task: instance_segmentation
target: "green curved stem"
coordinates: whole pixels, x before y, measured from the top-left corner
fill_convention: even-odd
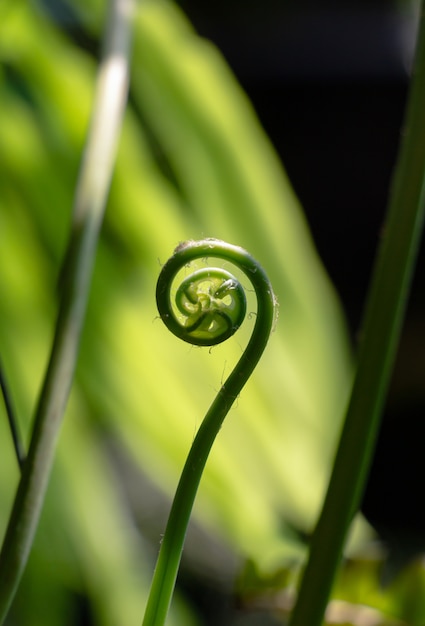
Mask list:
[[[323,508],[313,537],[309,559],[302,581],[297,602],[290,620],[290,626],[317,626],[321,624],[341,556],[348,529],[359,506],[373,453],[382,410],[388,386],[424,220],[425,202],[425,22],[422,14],[414,71],[406,114],[404,138],[396,169],[391,192],[388,216],[366,306],[362,344],[360,348],[357,371],[346,418]]]
[[[40,515],[54,454],[55,446],[71,385],[77,358],[79,342],[87,301],[98,236],[102,221],[111,178],[116,146],[127,95],[130,28],[133,0],[111,0],[109,18],[106,31],[103,57],[99,71],[91,126],[76,192],[72,229],[62,275],[62,295],[51,355],[37,407],[29,451],[26,459],[0,555],[0,624],[3,624],[26,564]]]
[[[157,290],[157,300],[162,319],[169,325],[169,291],[171,282],[179,269],[195,259],[209,257],[218,257],[230,262],[242,270],[249,279],[255,290],[257,301],[257,313],[255,326],[246,349],[232,372],[222,386],[207,413],[199,429],[188,456],[177,488],[159,554],[142,626],[161,626],[165,623],[175,584],[188,523],[202,473],[214,441],[226,415],[256,366],[265,348],[275,320],[276,300],[270,283],[264,271],[251,255],[241,248],[216,240],[208,239],[197,242],[189,242],[178,247],[173,255],[162,270]],[[187,337],[183,336],[184,341],[188,341]]]

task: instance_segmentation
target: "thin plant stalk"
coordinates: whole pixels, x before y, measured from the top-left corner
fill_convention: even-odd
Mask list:
[[[0,363],[0,387],[2,394],[9,425],[16,457],[20,470],[22,471],[25,459],[25,452],[18,425],[16,414],[13,406],[11,394],[7,382],[5,373],[1,361]]]
[[[103,52],[97,79],[91,123],[76,190],[70,238],[61,275],[61,298],[52,349],[35,415],[29,451],[23,469],[0,555],[0,625],[4,622],[26,564],[38,522],[54,456],[55,447],[72,382],[78,354],[79,341],[85,313],[98,238],[103,218],[128,89],[131,20],[135,0],[111,0],[105,32]],[[52,212],[62,208],[52,206]]]
[[[422,10],[414,69],[405,118],[405,131],[391,189],[387,218],[367,300],[356,374],[348,409],[325,501],[313,536],[309,558],[302,580],[297,601],[289,622],[290,626],[319,626],[322,622],[328,600],[340,562],[348,530],[355,514],[359,507],[373,454],[381,416],[399,339],[418,248],[423,227],[425,203],[425,24]]]
[[[197,242],[191,240],[179,246],[163,268],[157,286],[157,304],[162,320],[174,334],[185,341],[199,345],[215,345],[228,338],[241,324],[241,313],[245,311],[245,301],[239,281],[225,272],[219,285],[220,268],[210,268],[195,272],[184,281],[185,286],[184,293],[178,288],[176,297],[177,307],[182,311],[186,311],[187,319],[183,325],[175,315],[170,300],[170,292],[173,279],[179,270],[195,259],[214,257],[230,262],[244,272],[253,285],[257,300],[256,322],[248,345],[231,373],[220,389],[203,420],[189,452],[174,498],[159,554],[143,621],[143,626],[164,626],[167,617],[181,558],[187,527],[202,474],[212,446],[228,412],[256,366],[265,348],[276,317],[277,302],[266,274],[259,264],[242,248],[213,239],[208,239]],[[205,283],[209,284],[209,289],[205,290]]]

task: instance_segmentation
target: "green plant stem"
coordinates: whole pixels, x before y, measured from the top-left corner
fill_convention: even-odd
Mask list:
[[[28,455],[26,459],[0,555],[0,623],[2,624],[12,601],[29,554],[43,502],[54,454],[55,446],[73,378],[77,358],[80,334],[85,313],[98,237],[102,221],[112,173],[116,147],[127,95],[129,67],[129,49],[133,0],[111,0],[104,42],[103,56],[99,69],[91,123],[77,186],[70,239],[62,271],[61,299],[52,350],[35,415],[34,425]],[[52,206],[52,211],[60,209]]]
[[[11,395],[7,383],[2,363],[0,361],[0,388],[2,393],[10,430],[13,442],[15,453],[20,470],[22,471],[25,459],[25,452],[18,426],[16,415],[13,407]]]
[[[268,340],[275,318],[276,299],[269,281],[261,266],[243,249],[215,240],[208,239],[200,242],[189,242],[178,248],[162,270],[157,290],[157,303],[162,318],[169,327],[169,291],[173,278],[179,269],[197,258],[216,257],[229,261],[242,270],[249,278],[255,290],[257,301],[257,309],[256,322],[248,345],[232,372],[222,386],[207,413],[198,431],[187,458],[175,495],[159,554],[142,626],[161,626],[165,623],[175,584],[187,528],[193,504],[205,464],[214,441],[226,415],[260,359]],[[176,327],[177,334],[186,341],[190,341],[185,335],[184,330],[182,337]]]
[[[290,620],[290,626],[319,626],[322,622],[328,600],[340,561],[348,529],[359,506],[370,465],[400,333],[424,219],[425,193],[425,25],[422,13],[415,64],[405,119],[405,133],[392,185],[387,219],[367,301],[362,338],[354,384],[326,498],[312,541],[309,559],[303,577],[297,602]]]

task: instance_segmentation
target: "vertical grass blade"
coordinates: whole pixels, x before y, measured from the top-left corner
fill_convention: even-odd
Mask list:
[[[79,340],[85,313],[98,237],[102,221],[112,173],[116,145],[120,130],[128,89],[130,29],[133,0],[111,0],[108,22],[105,33],[103,57],[99,69],[92,120],[76,191],[71,235],[64,265],[60,306],[52,350],[37,409],[31,441],[0,555],[0,624],[4,619],[12,601],[28,558],[43,502],[60,426],[72,383],[78,352]],[[59,208],[52,206],[52,212]]]
[[[322,622],[325,609],[339,563],[348,529],[360,502],[371,461],[383,406],[398,342],[423,224],[425,197],[425,23],[422,11],[414,70],[405,118],[405,131],[392,185],[387,219],[367,301],[356,376],[325,502],[313,537],[310,554],[299,592],[298,600],[290,620],[290,626],[319,626]]]

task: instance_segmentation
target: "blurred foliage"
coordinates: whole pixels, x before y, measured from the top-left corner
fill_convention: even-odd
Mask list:
[[[323,495],[351,377],[351,357],[338,301],[319,261],[302,214],[287,179],[246,98],[214,46],[196,36],[180,11],[171,3],[146,0],[140,5],[135,23],[130,99],[99,251],[77,373],[41,523],[30,561],[8,623],[37,625],[86,623],[107,626],[140,622],[166,510],[194,433],[222,380],[240,354],[249,331],[249,324],[226,344],[210,350],[189,348],[172,337],[157,318],[153,291],[160,266],[180,240],[212,236],[246,247],[266,268],[280,302],[280,318],[263,361],[227,419],[205,471],[188,538],[184,567],[215,583],[230,580],[246,558],[264,575],[282,581],[275,573],[301,559],[305,547],[295,531],[310,532]],[[59,269],[66,241],[75,183],[89,116],[96,68],[95,47],[103,22],[103,2],[74,2],[67,18],[52,15],[36,4],[10,0],[0,4],[0,351],[27,443],[32,414],[51,343],[60,280]],[[0,425],[0,529],[3,533],[19,476],[2,407]],[[199,624],[194,612],[177,598],[170,624]]]

